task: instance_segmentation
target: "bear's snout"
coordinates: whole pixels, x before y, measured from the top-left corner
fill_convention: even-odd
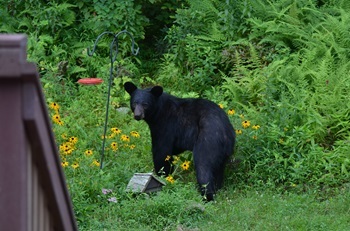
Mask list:
[[[144,110],[142,106],[140,105],[136,105],[135,109],[134,110],[134,119],[136,120],[140,120],[144,119]]]

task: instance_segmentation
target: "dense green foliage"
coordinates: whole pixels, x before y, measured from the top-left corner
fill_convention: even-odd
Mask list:
[[[346,0],[190,0],[154,0],[142,1],[88,0],[77,2],[69,0],[41,1],[10,1],[0,0],[0,33],[26,33],[28,37],[28,59],[37,63],[53,121],[53,126],[80,228],[87,231],[92,227],[103,229],[116,227],[145,230],[168,230],[197,227],[206,230],[203,220],[215,220],[216,210],[220,209],[238,214],[227,206],[237,206],[228,200],[245,200],[231,195],[241,190],[275,188],[279,191],[300,192],[315,190],[322,199],[327,201],[332,188],[344,188],[350,178],[350,81],[350,2]],[[206,97],[221,105],[228,114],[237,132],[237,145],[235,157],[229,165],[226,186],[220,193],[218,205],[203,205],[195,188],[193,166],[188,170],[182,170],[182,164],[192,159],[190,153],[185,153],[176,165],[175,183],[167,185],[159,196],[131,195],[123,191],[134,172],[148,172],[152,170],[150,136],[144,122],[133,121],[131,115],[123,112],[128,105],[128,97],[122,88],[122,83],[130,79],[141,86],[160,84],[169,92],[182,97]],[[104,31],[118,32],[125,29],[132,33],[141,52],[137,57],[130,54],[130,40],[126,36],[119,41],[119,54],[112,93],[106,156],[103,170],[99,171],[99,156],[101,148],[109,67],[109,39],[103,39],[97,49],[97,53],[91,58],[87,54],[97,36]],[[257,223],[248,225],[241,216],[241,223],[235,223],[241,229],[285,229],[282,225],[272,221],[273,227]],[[304,230],[322,230],[326,227],[337,228],[336,226],[308,224],[305,219],[303,223],[288,223],[285,227]],[[97,86],[80,86],[75,82],[80,78],[97,77],[105,79],[104,84]],[[280,203],[280,199],[266,199],[276,205]],[[113,189],[112,194],[101,193],[103,189]],[[115,196],[116,204],[106,201]],[[349,219],[342,218],[342,222],[349,225]],[[285,213],[288,208],[281,208]],[[294,216],[287,212],[287,217]],[[300,208],[292,207],[299,212]]]

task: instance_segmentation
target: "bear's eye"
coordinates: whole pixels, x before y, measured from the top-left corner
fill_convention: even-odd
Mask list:
[[[144,108],[148,108],[149,104],[147,103],[142,103],[142,107]]]

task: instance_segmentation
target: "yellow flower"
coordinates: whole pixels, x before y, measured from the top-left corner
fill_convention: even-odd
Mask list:
[[[65,144],[61,144],[59,150],[60,148],[61,153],[65,154],[66,155],[70,155],[73,151],[74,149],[71,143],[67,142],[63,143]]]
[[[59,147],[59,150],[62,151],[65,149],[64,145],[62,143]]]
[[[244,115],[242,114],[241,113],[239,117],[242,119],[244,119]]]
[[[228,110],[227,114],[228,112],[228,115],[234,115],[235,114],[235,110],[233,109],[229,109],[231,110]]]
[[[93,151],[91,150],[86,150],[85,153],[86,156],[91,156],[93,153]]]
[[[236,133],[237,135],[241,135],[242,134],[242,130],[238,129],[237,128]]]
[[[120,139],[123,141],[127,142],[131,141],[130,140],[129,136],[125,135],[122,135]]]
[[[69,142],[73,143],[71,144],[76,144],[78,142],[78,138],[76,137],[70,137],[69,140]]]
[[[51,103],[50,103],[49,107],[54,110],[57,111],[58,111],[60,107],[57,103],[53,102]]]
[[[224,107],[224,105],[220,103],[221,104],[218,104],[221,109],[225,108]]]
[[[63,125],[63,121],[59,120],[55,122],[57,123],[57,124],[62,126]]]
[[[115,127],[110,129],[112,130],[111,131],[115,134],[120,134],[122,131],[119,129]]]
[[[67,161],[65,156],[60,155],[61,159],[62,162],[66,162]]]
[[[173,176],[170,175],[166,177],[166,181],[167,181],[172,184],[175,182],[175,178],[174,180]]]
[[[118,144],[116,142],[112,142],[111,145],[111,147],[113,151],[117,151],[118,149]]]
[[[176,164],[180,158],[177,156],[173,156],[174,161],[173,159],[172,163],[175,164]]]
[[[188,170],[190,166],[190,161],[184,161],[181,166],[182,169],[184,170]]]
[[[260,128],[260,125],[256,125],[252,126],[252,129],[257,130]]]
[[[167,156],[165,159],[165,161],[169,161],[171,157],[172,156],[168,155]]]
[[[66,167],[70,164],[66,161],[65,161],[61,163],[62,168],[63,167]]]
[[[257,140],[257,136],[255,135],[254,135],[251,137],[255,140]]]
[[[135,131],[132,131],[130,132],[131,136],[138,138],[140,137],[140,134],[139,133]]]
[[[132,150],[136,147],[136,146],[133,144],[128,147]]]
[[[70,142],[66,142],[60,145],[60,150],[63,150],[68,148],[72,148],[73,146]]]
[[[250,121],[248,120],[246,120],[242,122],[243,129],[244,128],[248,128],[250,125]]]
[[[69,155],[72,154],[72,153],[74,149],[72,148],[67,148],[63,150],[63,152],[65,155]]]
[[[52,119],[55,120],[60,120],[60,115],[58,114],[56,114],[52,116]]]
[[[113,133],[107,137],[110,139],[113,138],[117,135],[114,133]]]
[[[74,169],[78,168],[79,166],[79,164],[77,163],[75,163],[71,165]]]
[[[59,124],[61,121],[60,115],[58,114],[56,114],[52,116],[52,121],[57,124]]]
[[[60,136],[64,139],[67,139],[67,135],[64,133]]]
[[[100,163],[96,160],[95,159],[92,163],[92,165],[94,165],[98,167],[100,166]]]

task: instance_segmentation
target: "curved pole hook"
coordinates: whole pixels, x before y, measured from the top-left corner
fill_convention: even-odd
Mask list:
[[[113,40],[110,44],[110,60],[111,64],[110,69],[110,74],[108,88],[108,92],[106,106],[106,112],[104,128],[103,141],[101,153],[100,169],[102,169],[103,165],[105,148],[106,135],[107,129],[110,99],[110,95],[113,76],[113,65],[117,58],[118,52],[119,51],[118,38],[121,34],[126,34],[130,37],[132,41],[132,45],[131,50],[132,55],[137,55],[139,51],[139,48],[135,49],[135,43],[134,38],[131,33],[125,30],[124,30],[117,33],[108,32],[104,32],[99,35],[96,39],[92,49],[91,51],[89,47],[88,49],[88,55],[91,56],[94,54],[97,48],[97,44],[98,44],[100,40],[104,35],[108,35],[113,36]],[[114,50],[114,54],[113,56],[113,52]]]

